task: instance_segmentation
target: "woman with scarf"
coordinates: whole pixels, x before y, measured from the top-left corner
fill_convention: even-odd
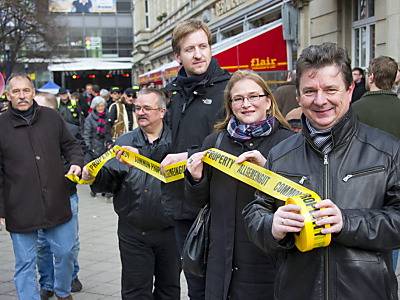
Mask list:
[[[106,109],[106,101],[101,96],[96,96],[92,101],[90,107],[92,110],[90,114],[85,119],[83,135],[84,140],[87,150],[85,157],[85,163],[98,157],[108,150],[112,145],[111,130]]]
[[[209,233],[209,248],[206,275],[206,300],[244,299],[261,300],[273,299],[273,290],[275,274],[275,257],[273,253],[264,253],[249,241],[243,225],[242,210],[247,204],[254,200],[255,189],[207,165],[203,164],[202,159],[204,152],[194,153],[187,161],[185,200],[196,207],[201,207],[209,202],[211,214],[211,219]],[[226,87],[224,95],[226,118],[215,126],[217,132],[208,136],[203,143],[203,150],[217,146],[219,149],[244,159],[247,153],[258,151],[265,157],[273,146],[282,141],[292,134],[287,123],[279,110],[276,102],[270,90],[262,78],[252,71],[238,71],[233,74]],[[220,143],[216,142],[220,138]]]

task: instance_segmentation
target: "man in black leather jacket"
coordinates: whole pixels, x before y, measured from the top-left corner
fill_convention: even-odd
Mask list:
[[[299,213],[299,206],[285,204],[262,193],[256,193],[256,200],[245,208],[243,212],[245,225],[251,240],[265,251],[277,251],[280,255],[280,267],[275,282],[275,298],[280,300],[293,299],[372,299],[397,299],[397,281],[392,268],[391,250],[400,247],[400,206],[399,141],[387,133],[358,122],[350,107],[351,97],[354,86],[351,75],[350,61],[345,50],[331,43],[311,47],[304,49],[297,63],[297,83],[299,104],[302,108],[303,134],[294,135],[272,149],[267,160],[266,167],[317,192],[323,200],[315,208],[324,208],[313,213],[317,225],[330,224],[330,228],[322,229],[323,234],[332,233],[332,240],[329,246],[302,253],[294,247],[294,236],[304,225],[304,218]]]
[[[118,224],[118,235],[122,266],[122,299],[143,299],[174,300],[180,298],[180,261],[174,235],[173,221],[165,214],[161,199],[161,181],[138,169],[122,163],[115,159],[111,159],[101,170],[92,186],[93,190],[97,192],[110,192],[114,194],[114,208],[119,217]],[[139,127],[119,137],[115,144],[124,146],[128,149],[159,162],[167,155],[171,140],[171,136],[169,128],[163,125],[163,120],[166,108],[166,102],[165,95],[158,90],[149,88],[141,91],[135,103],[135,110]],[[85,167],[82,178],[90,178]],[[154,291],[153,288],[153,275],[154,277]]]

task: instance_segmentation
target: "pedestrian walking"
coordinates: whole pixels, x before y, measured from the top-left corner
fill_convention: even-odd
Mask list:
[[[76,222],[72,217],[68,190],[64,176],[65,172],[61,155],[71,164],[67,174],[80,175],[83,162],[82,151],[78,142],[72,137],[58,113],[48,107],[41,107],[34,101],[35,91],[32,81],[26,74],[12,74],[7,82],[6,93],[11,105],[10,109],[0,116],[1,127],[4,131],[0,138],[0,187],[2,191],[0,199],[0,218],[5,218],[6,228],[10,233],[15,256],[15,271],[14,280],[19,299],[40,299],[36,276],[36,264],[38,231],[42,230],[45,237],[49,242],[55,258],[54,263],[54,290],[58,299],[72,299],[71,288],[74,256],[72,251],[76,238]]]

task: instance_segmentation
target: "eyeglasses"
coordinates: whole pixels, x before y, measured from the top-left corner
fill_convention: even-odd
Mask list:
[[[160,110],[160,108],[153,108],[149,106],[140,106],[136,105],[134,106],[135,112],[139,112],[139,111],[143,110],[144,113],[149,113],[151,111],[156,110]]]
[[[127,97],[133,97],[133,94],[126,94]]]
[[[231,97],[231,102],[236,105],[241,105],[243,104],[245,99],[246,99],[251,103],[253,103],[257,101],[262,97],[269,96],[265,94],[258,94],[260,95],[253,94],[255,95],[243,96],[239,96],[239,95],[232,98]]]

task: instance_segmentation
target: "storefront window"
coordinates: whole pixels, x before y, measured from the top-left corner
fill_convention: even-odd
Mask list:
[[[353,66],[364,68],[368,67],[370,61],[375,55],[375,24],[376,22],[374,14],[375,11],[374,6],[374,0],[353,0],[353,14],[354,18],[353,23],[353,50],[352,52]]]

